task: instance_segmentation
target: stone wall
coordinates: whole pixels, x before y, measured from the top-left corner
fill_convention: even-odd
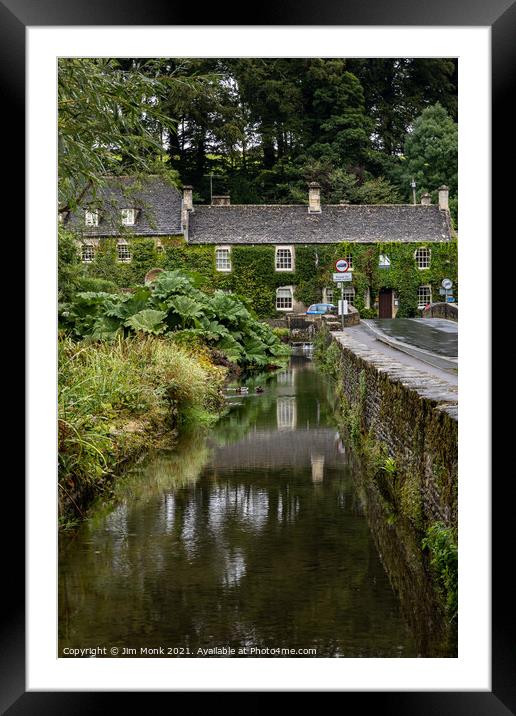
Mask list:
[[[439,318],[451,320],[457,322],[458,320],[458,306],[452,303],[439,302],[432,304],[427,308],[423,310],[422,315],[423,318]]]
[[[330,335],[340,350],[341,391],[351,409],[359,407],[362,432],[367,432],[379,443],[383,443],[397,466],[394,489],[400,510],[419,527],[424,527],[435,521],[441,521],[447,526],[457,526],[458,432],[458,408],[456,387],[433,376],[400,363],[370,349],[344,332],[334,332]]]

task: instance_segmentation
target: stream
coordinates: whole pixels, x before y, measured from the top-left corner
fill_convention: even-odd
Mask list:
[[[148,453],[118,481],[115,502],[96,508],[76,533],[60,537],[58,656],[67,656],[67,649],[97,647],[117,648],[119,657],[163,656],[167,657],[228,656],[407,657],[434,655],[428,632],[433,632],[432,611],[421,621],[407,619],[407,603],[417,616],[423,612],[417,600],[426,601],[424,580],[388,576],[381,545],[371,530],[366,494],[357,487],[356,467],[338,432],[334,416],[331,384],[306,355],[293,355],[286,369],[245,382],[247,392],[228,391],[229,411],[212,429],[185,433],[173,449]],[[413,593],[400,599],[398,584],[408,584]],[[393,545],[391,560],[403,572]]]

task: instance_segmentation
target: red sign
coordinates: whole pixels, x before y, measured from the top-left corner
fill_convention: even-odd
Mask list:
[[[337,271],[340,272],[344,272],[348,271],[349,267],[349,263],[344,259],[340,259],[336,261],[335,266]]]

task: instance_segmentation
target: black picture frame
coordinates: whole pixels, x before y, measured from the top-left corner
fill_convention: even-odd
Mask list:
[[[493,189],[492,200],[493,236],[501,235],[504,207],[511,206],[513,183],[503,180],[503,168],[509,163],[507,146],[502,150],[502,141],[513,134],[513,114],[504,108],[514,86],[516,46],[516,4],[511,0],[492,0],[488,3],[474,3],[463,0],[436,0],[407,3],[402,0],[381,1],[293,0],[260,6],[258,15],[247,19],[233,9],[226,14],[219,3],[202,9],[202,23],[196,22],[200,10],[183,4],[154,0],[138,3],[133,0],[113,0],[109,3],[89,0],[0,0],[0,83],[3,101],[4,143],[7,132],[24,125],[25,47],[25,30],[27,26],[116,25],[297,25],[490,26],[492,34],[492,83]],[[347,708],[359,697],[361,707],[368,707],[374,712],[423,716],[453,714],[500,716],[516,712],[516,651],[511,631],[514,597],[505,582],[510,561],[508,550],[512,540],[512,503],[506,498],[503,478],[500,485],[493,480],[493,501],[492,692],[342,692],[339,696]],[[0,666],[0,711],[14,716],[21,714],[80,714],[121,708],[121,692],[25,692],[24,540],[20,528],[16,526],[16,539],[9,541],[4,552],[4,608],[2,612]],[[9,170],[9,181],[4,192],[5,201],[15,222],[16,236],[22,233],[24,170],[22,148],[17,151],[15,166]],[[24,503],[24,486],[21,476],[10,474],[6,505],[15,505],[16,514],[21,514]],[[492,455],[509,443],[509,426],[498,425],[492,437]],[[132,707],[148,705],[149,696],[167,696],[170,709],[174,694],[130,693]],[[494,396],[498,387],[506,392],[502,375],[496,370],[491,381]],[[492,325],[495,332],[503,319],[492,311]],[[510,468],[501,475],[509,479]]]

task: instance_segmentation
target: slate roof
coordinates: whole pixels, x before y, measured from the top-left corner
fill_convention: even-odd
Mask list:
[[[113,178],[98,193],[98,199],[94,201],[88,194],[81,201],[79,210],[65,218],[64,224],[79,231],[86,237],[104,237],[130,234],[138,236],[160,236],[183,234],[181,215],[182,205],[182,194],[160,177],[151,177],[141,180],[126,176]],[[122,208],[138,208],[135,226],[120,226],[120,212]],[[100,208],[98,226],[85,226],[84,219],[85,208]]]
[[[196,244],[297,244],[351,242],[440,242],[450,240],[451,232],[448,213],[435,205],[323,205],[321,213],[310,214],[306,205],[259,205],[195,206],[189,217],[188,243]]]

